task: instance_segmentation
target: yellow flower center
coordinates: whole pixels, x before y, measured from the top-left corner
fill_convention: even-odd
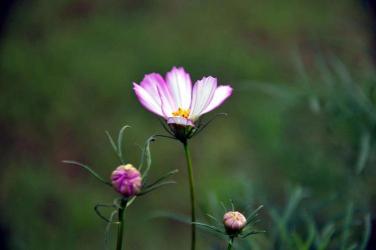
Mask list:
[[[179,116],[184,118],[188,118],[190,113],[190,109],[186,109],[178,108],[178,110],[174,112],[172,112],[172,115],[175,116]]]
[[[234,212],[234,213],[231,214],[233,220],[238,221],[240,220],[240,218],[238,214]]]

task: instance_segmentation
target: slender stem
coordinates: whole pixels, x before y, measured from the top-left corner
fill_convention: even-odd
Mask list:
[[[232,236],[229,241],[229,243],[227,249],[227,250],[231,250],[233,245],[234,239]]]
[[[119,225],[118,226],[117,239],[116,250],[122,250],[123,242],[123,238],[124,220],[124,214],[127,202],[127,200],[126,199],[122,199],[120,203],[120,207],[118,209],[118,221]]]
[[[183,143],[184,147],[185,155],[187,163],[187,167],[189,176],[190,194],[191,208],[191,250],[195,250],[196,240],[196,226],[193,222],[197,221],[196,220],[195,209],[195,202],[194,183],[194,179],[193,174],[192,163],[190,153],[188,146],[188,142],[184,142],[186,143]]]

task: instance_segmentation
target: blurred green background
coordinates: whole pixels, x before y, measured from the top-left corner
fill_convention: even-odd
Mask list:
[[[125,158],[136,165],[140,156],[139,148],[151,134],[164,132],[158,119],[140,106],[132,90],[132,82],[140,82],[146,73],[157,72],[164,74],[174,66],[184,66],[195,81],[205,75],[217,76],[221,84],[232,84],[235,93],[222,107],[207,116],[226,111],[229,117],[214,122],[191,143],[201,221],[207,221],[206,212],[222,217],[221,201],[230,207],[230,199],[241,212],[264,205],[258,229],[265,229],[268,233],[237,242],[236,249],[367,249],[376,249],[375,232],[372,228],[375,209],[376,118],[375,73],[371,57],[373,30],[371,14],[365,1],[240,0],[228,1],[171,0],[165,1],[36,0],[14,2],[4,25],[0,48],[0,139],[1,143],[0,172],[0,209],[1,249],[103,249],[105,223],[96,216],[92,207],[99,202],[110,202],[117,196],[111,189],[102,185],[81,169],[61,164],[62,160],[75,160],[88,164],[105,177],[119,164],[103,131],[108,130],[114,135],[125,124],[132,126],[125,135]],[[127,212],[125,229],[127,249],[189,249],[189,225],[156,215],[165,212],[189,215],[188,188],[183,150],[177,142],[160,139],[152,145],[152,179],[172,169],[179,168],[176,186],[161,189],[137,200]],[[199,249],[225,249],[224,241],[204,231],[199,231]]]

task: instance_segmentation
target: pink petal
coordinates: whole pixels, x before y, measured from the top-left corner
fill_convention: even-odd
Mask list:
[[[134,90],[138,99],[143,106],[150,111],[160,116],[164,117],[161,107],[161,99],[159,95],[157,86],[158,82],[158,78],[156,75],[158,74],[149,74],[151,75],[146,75],[140,85],[133,83],[134,86]]]
[[[167,119],[167,123],[170,124],[177,124],[185,126],[190,126],[194,127],[194,123],[189,119],[182,117],[170,117]]]
[[[161,100],[158,88],[159,85],[164,84],[164,80],[160,74],[155,73],[151,73],[146,75],[145,75],[143,79],[140,84],[141,87],[147,92],[148,92],[151,97],[160,105],[161,105]]]
[[[166,117],[172,116],[172,113],[178,110],[179,106],[178,105],[175,101],[166,82],[164,80],[163,83],[159,84],[158,86],[159,94],[161,99],[162,105],[162,111]]]
[[[209,104],[201,114],[207,113],[221,105],[229,96],[231,96],[233,89],[229,85],[223,86],[224,85],[220,86],[216,89],[212,98]]]
[[[195,83],[193,90],[192,102],[191,105],[190,109],[191,111],[189,119],[195,120],[200,116],[207,107],[211,101],[213,97],[217,87],[217,79],[210,76],[209,77],[205,77]]]
[[[172,112],[176,111],[178,108],[173,99],[167,85],[165,81],[160,74],[155,73],[151,73],[151,74],[146,75],[141,83],[141,86],[152,96],[157,97],[155,98],[158,102],[158,103],[161,107],[163,114],[167,117],[172,115]]]
[[[189,108],[191,103],[192,87],[191,79],[189,74],[185,72],[184,68],[180,67],[180,68],[173,67],[171,71],[167,73],[166,78],[167,85],[172,98],[177,107],[179,107],[183,109],[187,109]]]

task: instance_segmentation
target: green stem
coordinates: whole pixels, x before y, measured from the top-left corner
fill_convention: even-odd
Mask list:
[[[122,250],[123,242],[123,238],[124,220],[124,214],[127,202],[127,200],[123,199],[122,198],[120,205],[120,206],[118,209],[118,221],[119,225],[118,226],[117,239],[116,250]]]
[[[231,250],[233,245],[234,239],[232,236],[229,241],[229,243],[227,249],[227,250]]]
[[[189,176],[190,192],[191,210],[191,250],[195,250],[196,240],[196,226],[193,222],[197,221],[196,220],[195,209],[195,202],[194,183],[194,179],[193,174],[192,163],[190,153],[188,146],[188,142],[184,142],[186,143],[183,143],[184,147],[185,155],[187,163],[187,167]]]

